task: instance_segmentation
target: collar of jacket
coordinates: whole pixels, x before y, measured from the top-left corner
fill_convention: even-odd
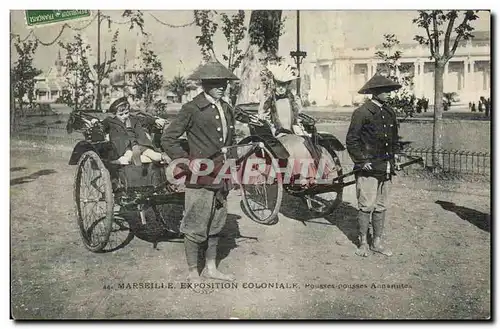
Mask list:
[[[200,110],[206,109],[209,105],[213,104],[215,102],[213,102],[207,98],[205,92],[203,92],[194,97],[193,101]],[[220,99],[221,105],[225,103],[225,102],[222,98]]]
[[[390,114],[395,116],[396,115],[393,109],[387,105],[383,104],[376,100],[372,99],[368,102],[368,104],[367,109],[373,114],[374,114],[382,109],[383,109],[387,110]]]

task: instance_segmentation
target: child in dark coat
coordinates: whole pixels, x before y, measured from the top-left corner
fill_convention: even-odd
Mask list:
[[[157,162],[169,162],[170,158],[166,154],[154,151],[154,147],[143,126],[144,124],[149,125],[157,124],[164,127],[165,119],[152,119],[148,118],[144,119],[138,117],[130,114],[130,105],[126,97],[122,97],[112,103],[108,111],[115,115],[105,118],[102,123],[104,132],[109,134],[109,139],[120,157],[113,162],[124,165],[128,164],[132,161],[135,165],[139,166],[144,162],[156,161]]]

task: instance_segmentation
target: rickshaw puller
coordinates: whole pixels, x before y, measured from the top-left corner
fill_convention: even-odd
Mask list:
[[[401,88],[401,85],[377,73],[360,89],[359,94],[371,94],[372,98],[354,111],[346,139],[346,145],[350,156],[354,163],[354,169],[362,168],[362,171],[356,174],[356,189],[358,204],[358,229],[359,247],[356,254],[367,258],[369,248],[367,239],[370,219],[373,227],[373,237],[370,250],[392,257],[392,252],[383,246],[382,242],[386,217],[386,208],[389,186],[392,175],[395,175],[396,163],[400,149],[398,131],[398,124],[395,111],[387,103],[390,93]]]
[[[212,57],[206,64],[198,68],[188,79],[193,80],[201,80],[203,91],[191,101],[183,105],[177,116],[169,126],[164,130],[161,141],[163,148],[168,155],[174,159],[185,158],[192,160],[209,158],[224,147],[232,145],[235,139],[235,118],[231,107],[223,98],[229,80],[239,80],[234,74]],[[184,242],[187,263],[189,270],[188,281],[198,281],[200,275],[198,270],[202,260],[199,256],[204,244],[208,244],[205,252],[206,266],[202,272],[203,276],[215,279],[230,281],[234,280],[233,276],[222,273],[217,269],[216,262],[217,248],[219,241],[219,234],[225,225],[227,217],[227,197],[229,189],[225,181],[214,182],[214,176],[202,176],[193,184],[187,178],[185,193],[185,213],[179,230],[185,235]],[[186,132],[189,149],[189,154],[182,148],[179,139]],[[191,168],[195,175],[197,170]]]

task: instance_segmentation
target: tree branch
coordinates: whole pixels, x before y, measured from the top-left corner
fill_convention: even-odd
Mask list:
[[[457,37],[456,37],[454,42],[453,47],[450,52],[448,56],[448,58],[450,58],[454,55],[459,43],[461,38],[462,38],[465,31],[462,31],[462,33],[457,33]],[[459,27],[464,25],[467,23],[468,17],[466,13],[463,20],[459,26]]]
[[[445,35],[444,42],[444,49],[443,53],[446,58],[448,58],[450,54],[450,41],[451,35],[456,17],[457,17],[456,13],[453,12],[455,11],[451,11],[450,14],[450,18]]]
[[[439,58],[436,58],[440,56],[439,49],[439,31],[436,17],[437,15],[438,14],[434,11],[432,15],[433,27],[434,47],[435,47],[434,52],[435,58],[437,59]]]
[[[428,23],[425,27],[426,32],[428,37],[429,43],[429,47],[431,55],[434,58],[436,58],[434,51],[434,44],[431,36],[430,33]]]

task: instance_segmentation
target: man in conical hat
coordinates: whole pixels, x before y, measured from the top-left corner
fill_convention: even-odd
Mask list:
[[[212,56],[206,64],[197,68],[188,79],[193,80],[201,80],[203,91],[191,101],[183,105],[175,120],[164,130],[161,141],[164,151],[173,159],[187,159],[193,164],[193,160],[209,158],[225,146],[233,145],[235,138],[235,119],[231,107],[223,98],[229,80],[239,80],[236,76]],[[227,199],[228,189],[224,182],[213,178],[214,175],[201,175],[195,164],[190,166],[192,176],[186,180],[185,205],[185,214],[182,221],[180,230],[185,236],[184,241],[186,257],[189,270],[188,280],[195,281],[199,280],[198,266],[200,262],[198,256],[203,244],[208,241],[208,246],[205,253],[206,265],[202,275],[210,278],[228,281],[235,280],[232,276],[220,272],[216,267],[216,257],[219,234],[225,224],[227,215]],[[179,137],[186,133],[189,149],[189,153],[182,148]],[[193,176],[198,176],[194,183]]]
[[[391,92],[401,89],[401,85],[377,73],[359,90],[359,94],[371,94],[372,98],[354,111],[352,117],[346,140],[347,149],[356,169],[362,169],[356,176],[356,188],[358,203],[358,229],[359,247],[355,254],[360,256],[367,257],[370,249],[387,256],[391,256],[392,252],[382,244],[383,234],[386,215],[387,196],[391,177],[395,174],[398,158],[397,154],[400,150],[398,139],[398,124],[395,111],[386,104]],[[373,232],[372,244],[369,249],[367,239],[370,220],[372,224]]]

